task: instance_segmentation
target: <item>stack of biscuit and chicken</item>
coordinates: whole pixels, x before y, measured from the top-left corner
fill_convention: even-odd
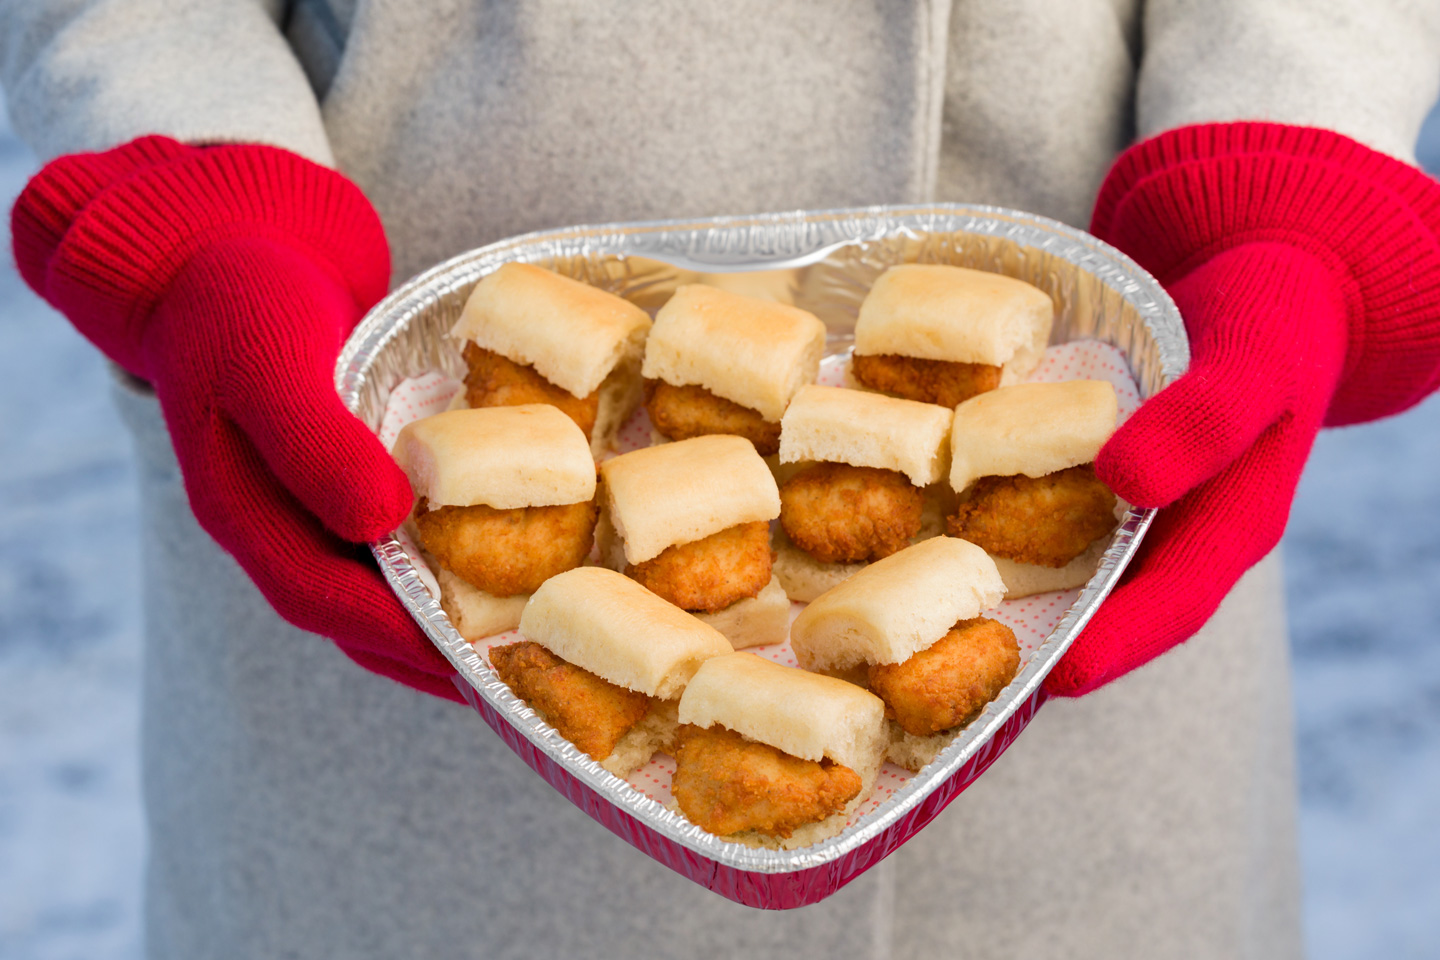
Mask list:
[[[995,273],[939,264],[907,264],[889,268],[877,280],[861,305],[855,329],[855,343],[848,374],[858,386],[952,409],[973,396],[1025,379],[1041,361],[1053,324],[1054,306],[1049,296],[1030,284]]]
[[[1010,599],[1083,585],[1094,575],[1120,511],[1116,496],[1097,478],[1092,462],[1117,425],[1117,399],[1113,386],[1106,381],[1076,380],[1060,382],[1015,384],[975,397],[957,406],[952,425],[950,483],[960,500],[956,513],[947,519],[948,534],[979,544],[994,557]]]
[[[449,336],[462,342],[466,367],[464,403],[473,408],[543,403],[557,407],[577,423],[597,457],[615,448],[618,431],[641,401],[640,365],[651,320],[643,310],[620,297],[534,265],[509,262],[481,280],[471,294]]]
[[[672,790],[677,808],[695,824],[717,835],[748,844],[786,849],[813,844],[842,831],[852,811],[869,796],[884,759],[887,745],[883,703],[874,695],[843,681],[776,664],[749,653],[738,652],[705,661],[680,698],[678,740]]]
[[[791,600],[807,602],[856,572],[866,563],[889,556],[919,538],[940,534],[942,509],[952,498],[942,482],[949,468],[951,413],[944,407],[865,392],[816,385],[801,389],[782,420],[780,459],[784,469],[794,469],[781,486],[780,530],[776,535],[776,574]]]
[[[546,580],[526,604],[518,627],[525,640],[489,649],[490,660],[499,678],[568,740],[614,775],[624,778],[650,760],[656,751],[673,751],[679,697],[705,660],[731,652],[730,644],[717,631],[616,572],[596,567],[581,567]]]
[[[880,560],[818,597],[796,618],[791,631],[791,647],[801,668],[843,677],[881,697],[892,726],[888,759],[915,772],[930,761],[1006,687],[1020,667],[1019,648],[1012,629],[982,613],[1000,603],[1006,590],[992,559],[977,545],[951,537],[937,537]]]
[[[733,434],[749,439],[763,458],[778,452],[782,415],[799,389],[816,380],[825,343],[825,325],[814,315],[794,307],[702,285],[682,285],[659,311],[646,343],[642,372],[645,379],[646,407],[657,439],[682,440],[712,434]]]
[[[554,575],[581,565],[591,550],[597,518],[595,467],[584,435],[574,421],[551,405],[526,405],[449,411],[412,422],[401,430],[392,451],[418,498],[411,517],[419,543],[438,571],[442,608],[464,638],[473,641],[516,627],[528,596]]]
[[[601,463],[601,512],[597,535],[602,563],[631,577],[651,591],[710,623],[738,648],[783,642],[788,622],[789,602],[773,571],[769,523],[780,514],[779,495],[771,472],[748,439],[730,435],[707,435],[632,451]]]

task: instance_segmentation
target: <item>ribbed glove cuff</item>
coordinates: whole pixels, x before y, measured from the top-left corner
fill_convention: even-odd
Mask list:
[[[1183,127],[1137,145],[1119,159],[1100,190],[1091,231],[1129,254],[1168,286],[1224,251],[1248,243],[1283,243],[1297,248],[1324,263],[1346,303],[1348,342],[1343,371],[1325,419],[1328,425],[1355,423],[1399,412],[1420,401],[1440,385],[1440,186],[1420,171],[1330,131],[1259,123]]]
[[[389,275],[389,253],[380,220],[357,186],[339,174],[279,148],[250,145],[195,148],[161,137],[145,137],[107,153],[71,155],[49,164],[28,184],[11,214],[17,262],[26,281],[115,362],[140,377],[150,378],[142,347],[145,326],[182,267],[201,249],[230,238],[265,239],[293,248],[331,274],[362,310],[383,296]]]

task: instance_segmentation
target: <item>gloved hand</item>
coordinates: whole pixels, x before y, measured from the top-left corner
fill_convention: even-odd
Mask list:
[[[50,163],[26,186],[11,215],[16,261],[26,282],[119,366],[153,384],[171,434],[193,511],[203,528],[233,556],[283,618],[297,626],[332,638],[357,664],[426,692],[458,701],[451,668],[401,606],[360,544],[396,528],[412,508],[412,493],[406,478],[370,431],[343,407],[333,387],[333,365],[345,336],[388,287],[389,251],[379,219],[359,189],[342,176],[288,152],[264,146],[191,147],[162,137],[146,137],[105,153],[67,156]]]
[[[1319,427],[1373,420],[1411,407],[1440,386],[1440,186],[1417,170],[1329,131],[1255,123],[1180,128],[1138,145],[1120,157],[1101,189],[1091,231],[1129,254],[1166,286],[1186,323],[1192,348],[1192,367],[1174,384],[1143,405],[1099,453],[1096,472],[1116,493],[1134,504],[1162,508],[1130,569],[1046,681],[1047,693],[1082,695],[1128,672],[1190,637],[1208,620],[1237,579],[1276,546],[1283,532],[1298,479]]]

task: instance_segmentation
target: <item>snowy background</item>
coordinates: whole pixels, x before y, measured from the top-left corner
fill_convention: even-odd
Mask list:
[[[136,507],[128,440],[107,398],[108,379],[97,353],[25,288],[13,269],[6,240],[0,271],[0,957],[4,960],[128,960],[139,956],[143,833],[137,766],[140,625]],[[1440,399],[1379,425],[1323,433],[1299,492],[1286,540],[1299,740],[1307,943],[1313,960],[1433,957],[1440,948],[1440,628]],[[6,212],[36,164],[0,114],[0,204]],[[1439,110],[1422,133],[1419,157],[1428,170],[1440,171]]]

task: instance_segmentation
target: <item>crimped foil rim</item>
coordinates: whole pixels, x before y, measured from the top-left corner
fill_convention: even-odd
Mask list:
[[[410,321],[435,306],[442,296],[472,283],[510,259],[531,262],[588,254],[644,256],[688,270],[737,272],[793,267],[815,262],[842,246],[868,241],[957,233],[991,236],[1056,256],[1097,278],[1130,304],[1155,342],[1161,387],[1169,385],[1188,367],[1189,349],[1179,312],[1160,284],[1120,251],[1090,235],[1048,218],[989,205],[927,204],[793,212],[749,216],[604,224],[535,232],[484,246],[447,260],[403,284],[371,310],[346,343],[336,363],[336,386],[346,407],[357,414],[372,362]],[[924,798],[973,759],[1015,711],[1037,694],[1044,678],[1115,585],[1156,512],[1132,509],[1125,516],[1095,575],[1009,687],[938,756],[855,827],[823,842],[791,852],[748,847],[710,835],[608,772],[550,728],[503,684],[442,614],[396,539],[387,536],[371,546],[384,574],[437,647],[495,711],[551,760],[654,832],[718,864],[760,874],[785,874],[824,866],[863,848],[919,806]]]

